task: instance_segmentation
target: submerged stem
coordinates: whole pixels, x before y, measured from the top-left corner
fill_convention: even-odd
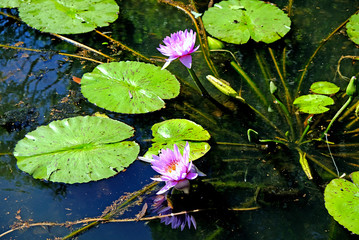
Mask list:
[[[144,61],[154,64],[156,64],[156,62],[150,59],[136,51],[130,48],[119,41],[101,32],[96,29],[94,31],[98,34],[106,38],[117,45],[120,46],[123,50],[131,52],[134,55],[140,58]]]
[[[243,78],[250,86],[260,99],[265,105],[266,106],[268,106],[268,103],[262,92],[260,90],[256,85],[244,71],[236,62],[232,61],[231,60],[231,65]]]
[[[76,41],[61,35],[54,33],[49,33],[52,35],[72,44],[75,46],[82,48],[83,48],[90,51],[107,58],[112,61],[115,61],[116,59],[103,53],[92,48],[88,46]]]
[[[290,103],[292,103],[292,99],[289,90],[280,70],[277,62],[272,49],[269,47],[268,49],[270,53],[272,59],[275,65],[275,67],[279,76],[280,79],[285,92],[286,101],[287,105],[287,109],[290,110]]]
[[[109,220],[116,214],[130,203],[140,196],[153,189],[159,182],[154,181],[140,190],[136,192],[132,195],[115,209],[108,213],[101,219],[105,220]],[[95,221],[83,227],[72,232],[66,236],[62,238],[64,240],[69,239],[93,227],[101,223],[101,221]]]
[[[275,95],[277,94],[273,94],[274,97],[276,101],[277,102],[284,113],[285,118],[289,127],[291,132],[292,140],[296,139],[295,138],[295,134],[292,121],[291,118],[291,116],[288,110],[284,104],[279,100],[278,96]]]
[[[307,71],[309,66],[312,62],[314,58],[319,51],[332,36],[337,32],[348,22],[350,17],[347,19],[342,23],[333,31],[324,39],[321,42],[310,58],[308,60],[306,64],[300,77],[296,92],[297,96],[299,94],[304,77]],[[359,10],[353,14],[353,15],[359,12]]]

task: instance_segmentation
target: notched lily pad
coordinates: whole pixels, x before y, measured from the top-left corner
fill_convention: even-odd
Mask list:
[[[359,44],[359,13],[356,14],[351,16],[347,24],[346,25],[348,35],[353,42],[357,44]]]
[[[215,37],[227,42],[237,44],[244,44],[251,38],[255,41],[260,42],[271,43],[283,37],[290,29],[291,22],[289,17],[281,10],[275,6],[258,0],[230,0],[228,1],[223,1],[208,9],[203,16],[203,20],[207,31]]]
[[[81,81],[81,90],[84,96],[91,102],[105,109],[116,112],[132,114],[152,112],[161,109],[166,105],[163,99],[170,99],[178,96],[180,88],[178,80],[168,70],[161,70],[161,68],[153,65],[140,62],[134,62],[128,61],[126,62],[117,62],[101,64],[94,69],[92,73],[85,73]]]
[[[331,98],[327,96],[321,95],[304,95],[299,97],[292,103],[295,105],[299,108],[300,111],[305,113],[312,114],[320,114],[325,112],[329,110],[326,106],[334,104],[334,100]]]
[[[186,142],[189,142],[190,148],[190,159],[195,160],[203,156],[210,150],[210,146],[206,141],[210,139],[210,134],[201,126],[191,121],[184,119],[172,119],[156,124],[151,128],[153,137],[153,142],[152,146],[146,153],[144,157],[150,158],[154,155],[158,155],[161,149],[169,148],[173,150],[173,145],[176,144],[182,153],[185,146]]]
[[[119,7],[114,0],[67,0],[63,1],[53,0],[31,0],[31,3],[21,3],[19,9],[19,16],[23,21],[32,27],[41,31],[60,34],[73,34],[89,32],[98,27],[102,27],[107,26],[118,18]]]
[[[312,92],[316,93],[317,94],[322,94],[329,95],[337,93],[340,89],[340,87],[339,87],[333,83],[324,81],[320,81],[312,84],[310,88]]]
[[[20,140],[17,144],[14,151],[14,155],[17,159],[17,164],[20,169],[28,173],[37,179],[42,179],[55,182],[74,183],[80,183],[99,180],[113,176],[131,164],[136,158],[139,152],[139,147],[137,143],[133,141],[123,141],[133,135],[134,129],[124,123],[107,118],[85,116],[87,117],[76,117],[52,122],[48,125],[39,127],[35,130],[27,134],[24,139]]]
[[[332,217],[342,225],[355,234],[359,234],[359,176],[359,172],[352,173],[352,178],[353,182],[343,179],[334,179],[326,186],[324,194],[325,202],[325,206]]]

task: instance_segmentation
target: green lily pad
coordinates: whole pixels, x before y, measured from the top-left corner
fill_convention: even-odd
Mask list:
[[[251,38],[255,41],[260,42],[271,43],[283,37],[290,29],[291,22],[289,17],[281,10],[275,6],[258,0],[230,0],[228,1],[223,1],[208,9],[204,14],[203,21],[207,31],[215,37],[227,42],[237,44],[244,44]]]
[[[299,108],[300,111],[305,113],[312,114],[320,114],[325,112],[329,110],[326,106],[334,104],[334,100],[331,98],[327,96],[321,95],[304,95],[299,97],[292,103],[295,105]]]
[[[98,27],[102,27],[107,26],[118,18],[119,7],[115,1],[116,0],[67,0],[63,1],[55,0],[31,0],[31,4],[22,3],[19,8],[19,16],[23,21],[32,27],[41,31],[60,34],[73,34],[89,32]]]
[[[27,2],[30,0],[3,0],[1,1],[0,2],[0,8],[15,8],[19,7],[21,3],[27,1]]]
[[[359,172],[352,173],[352,178],[353,182],[343,179],[334,179],[326,186],[324,194],[325,202],[325,206],[332,217],[342,225],[355,234],[359,234],[359,176]]]
[[[99,180],[113,176],[135,161],[139,152],[139,147],[137,143],[133,141],[122,141],[133,136],[134,129],[124,123],[107,118],[85,116],[87,117],[76,117],[52,122],[48,125],[39,127],[35,130],[27,134],[24,139],[20,140],[17,144],[14,151],[14,155],[17,159],[17,164],[20,169],[28,173],[37,179],[42,179],[55,182],[74,183],[80,183]]]
[[[351,16],[347,24],[346,25],[347,33],[350,38],[354,43],[359,44],[359,15],[358,13],[356,14]]]
[[[152,146],[146,153],[143,157],[150,158],[154,155],[158,155],[161,149],[169,148],[173,150],[174,143],[176,144],[182,153],[187,141],[189,143],[190,149],[190,160],[195,160],[203,156],[210,150],[210,146],[206,141],[210,139],[210,134],[201,126],[191,121],[184,119],[172,119],[155,124],[151,127],[153,138],[153,142]]]
[[[116,112],[132,114],[152,112],[161,109],[166,105],[163,99],[170,99],[178,96],[180,88],[178,80],[168,70],[161,70],[161,68],[153,65],[140,62],[134,62],[129,61],[125,62],[117,62],[101,64],[94,69],[92,73],[87,73],[82,77],[81,84],[81,90],[84,96],[91,102],[105,109]]]
[[[317,94],[322,94],[329,95],[337,93],[340,89],[340,87],[339,87],[333,83],[324,81],[320,81],[312,84],[310,88],[312,92],[316,93]]]

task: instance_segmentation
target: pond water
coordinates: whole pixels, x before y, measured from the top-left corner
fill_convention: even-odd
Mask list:
[[[203,210],[192,214],[197,224],[197,229],[173,229],[157,220],[101,224],[78,235],[77,239],[291,239],[351,239],[356,238],[329,215],[324,205],[323,190],[331,177],[321,168],[311,163],[316,174],[314,180],[308,180],[299,163],[298,155],[290,149],[273,144],[249,144],[247,137],[248,128],[254,129],[264,138],[272,138],[276,134],[245,106],[226,97],[205,80],[205,76],[211,73],[204,61],[201,52],[193,55],[194,68],[204,85],[213,97],[231,108],[231,112],[223,111],[210,101],[201,97],[184,67],[176,60],[167,69],[181,78],[181,95],[174,100],[166,101],[166,108],[152,113],[133,115],[113,113],[95,106],[87,101],[81,94],[80,86],[72,80],[73,76],[80,77],[97,66],[94,62],[81,60],[61,55],[57,51],[73,54],[81,52],[86,56],[106,62],[104,58],[34,29],[7,16],[0,15],[0,44],[43,50],[39,52],[0,47],[0,125],[0,216],[1,233],[9,230],[14,223],[19,221],[40,222],[65,222],[101,216],[102,212],[115,201],[129,193],[138,191],[150,182],[155,173],[147,163],[136,161],[123,172],[108,179],[82,184],[67,184],[47,182],[35,179],[18,169],[12,152],[17,142],[29,132],[54,120],[77,116],[90,115],[100,112],[134,127],[136,131],[133,139],[141,145],[140,155],[144,154],[151,145],[151,126],[166,119],[181,118],[189,119],[203,126],[211,135],[211,150],[203,157],[195,162],[196,166],[208,176],[193,181],[191,194],[174,196],[174,203],[179,211],[198,209]],[[294,94],[296,90],[296,84],[306,63],[321,41],[358,9],[359,1],[351,0],[322,0],[318,1],[294,1],[292,9],[292,31],[283,39],[269,46],[279,60],[282,55],[286,46],[286,80]],[[192,23],[184,13],[171,6],[152,0],[118,0],[120,11],[118,20],[99,31],[112,33],[112,37],[147,56],[160,56],[156,49],[164,37],[175,31],[193,28]],[[357,46],[348,38],[343,27],[320,50],[313,60],[303,81],[302,91],[305,95],[314,81],[330,81],[345,89],[347,82],[339,77],[337,71],[338,60],[345,55],[358,55]],[[266,44],[251,42],[241,46],[227,44],[226,48],[232,51],[248,74],[262,91],[269,95],[264,78],[257,63],[256,54],[261,57],[273,79],[279,79]],[[231,56],[222,52],[213,52],[212,57],[222,78],[226,79],[248,102],[262,111],[267,112],[248,86],[230,66]],[[82,224],[72,226],[32,227],[10,233],[3,239],[52,239],[65,236]],[[129,52],[108,48],[107,40],[95,33],[68,35],[70,38],[108,54],[113,54],[121,60],[137,60]],[[350,173],[357,170],[359,165],[356,147],[346,146],[332,149],[341,173]],[[336,124],[332,139],[341,144],[358,143],[358,135],[343,135],[346,122]],[[309,149],[321,163],[333,170],[333,166],[326,147],[319,145]],[[150,202],[155,195],[154,191],[142,202],[127,209],[119,218],[134,218],[142,208],[143,202]],[[359,71],[351,60],[344,60],[340,69],[343,75],[350,77]],[[269,119],[286,132],[285,122],[274,113],[269,113]],[[1,9],[5,13],[18,16],[16,9]],[[287,1],[272,1],[281,8],[285,8]],[[200,1],[199,10],[204,9],[208,1]],[[239,209],[259,207],[255,210],[243,211]],[[303,122],[308,115],[301,114]]]

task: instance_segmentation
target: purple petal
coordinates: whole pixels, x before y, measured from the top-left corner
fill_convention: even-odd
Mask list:
[[[152,180],[157,181],[166,181],[161,178],[151,178]]]
[[[179,59],[183,65],[184,65],[188,68],[190,69],[192,64],[192,59],[191,55],[186,55],[179,58]]]
[[[167,181],[165,186],[158,192],[157,191],[157,195],[162,194],[169,190],[170,188],[174,187],[177,183],[177,181]]]
[[[196,173],[191,173],[191,172],[187,174],[186,178],[190,180],[196,179],[195,178],[199,175]]]

